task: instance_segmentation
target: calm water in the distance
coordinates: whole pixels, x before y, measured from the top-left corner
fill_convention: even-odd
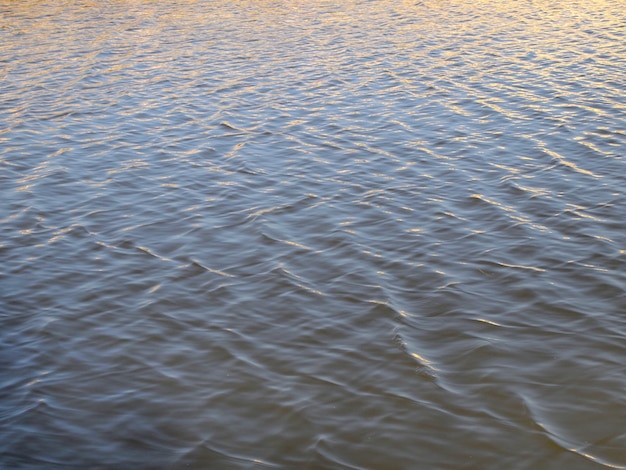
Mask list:
[[[0,0],[0,467],[4,469],[375,469],[626,469],[626,5],[623,0],[557,1],[538,0],[310,1]]]

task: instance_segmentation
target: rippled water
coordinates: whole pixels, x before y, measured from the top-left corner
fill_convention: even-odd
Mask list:
[[[0,1],[0,462],[3,468],[230,469],[573,469],[626,468],[626,7],[623,1],[550,2],[542,0],[308,1]]]

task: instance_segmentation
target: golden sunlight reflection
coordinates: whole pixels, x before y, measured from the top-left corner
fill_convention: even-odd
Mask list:
[[[501,327],[502,325],[494,321],[482,318],[478,318],[475,320],[481,322],[494,326]]]

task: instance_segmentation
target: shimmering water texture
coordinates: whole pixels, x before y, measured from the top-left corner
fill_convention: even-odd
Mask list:
[[[626,469],[626,4],[621,0],[575,2],[534,0],[314,1],[72,1],[0,0],[0,467],[4,469],[507,469]]]

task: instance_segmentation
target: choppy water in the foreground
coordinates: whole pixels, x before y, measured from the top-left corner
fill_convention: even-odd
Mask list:
[[[626,9],[623,1],[316,1],[0,1],[0,467],[23,469],[591,469],[626,468]]]

